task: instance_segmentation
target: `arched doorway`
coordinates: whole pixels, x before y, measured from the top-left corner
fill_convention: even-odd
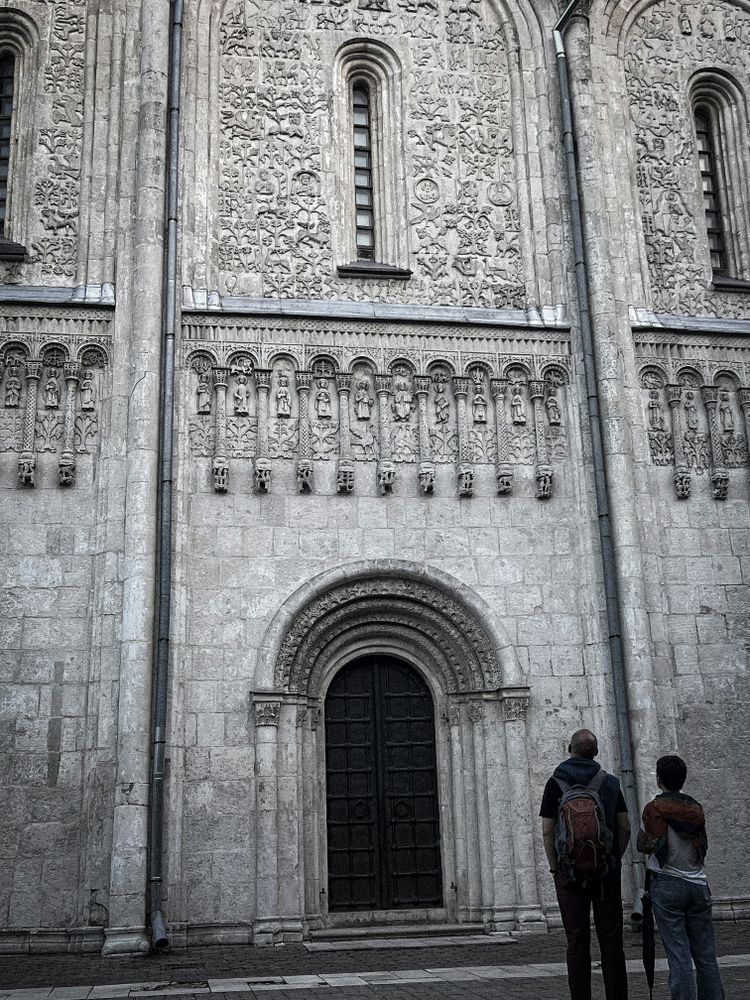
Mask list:
[[[443,898],[433,696],[418,671],[394,656],[375,655],[360,658],[341,669],[331,682],[325,700],[326,793],[329,911],[378,910],[442,906]]]

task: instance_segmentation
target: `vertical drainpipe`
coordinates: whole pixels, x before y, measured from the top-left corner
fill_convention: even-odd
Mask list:
[[[149,918],[152,948],[162,950],[170,947],[162,908],[165,752],[167,715],[172,563],[172,517],[175,351],[177,302],[180,93],[182,48],[183,0],[172,0],[170,26],[167,141],[167,181],[165,211],[165,272],[163,294],[163,353],[160,411],[159,498],[157,530],[157,591],[155,660],[153,692],[149,832]]]
[[[631,727],[627,693],[620,595],[614,541],[611,528],[609,496],[599,401],[597,364],[594,347],[578,168],[564,31],[572,18],[580,14],[581,0],[571,0],[553,29],[563,131],[563,149],[568,187],[577,300],[592,451],[592,456],[608,627],[608,641],[624,798],[631,818],[637,827],[640,816],[634,770]],[[635,924],[640,922],[642,910],[640,899],[642,883],[641,866],[631,843],[629,855],[635,893],[630,920]]]

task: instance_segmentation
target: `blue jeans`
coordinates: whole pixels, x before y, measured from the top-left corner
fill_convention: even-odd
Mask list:
[[[705,884],[695,883],[670,875],[651,873],[650,892],[655,918],[667,956],[669,968],[669,984],[672,1000],[715,1000],[724,1000],[725,996],[716,959],[712,915],[712,904],[710,892]],[[694,961],[697,974],[697,993],[692,965]]]

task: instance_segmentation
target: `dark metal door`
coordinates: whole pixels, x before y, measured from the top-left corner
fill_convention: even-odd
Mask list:
[[[433,703],[431,693],[418,673],[406,664],[390,657],[367,657],[343,668],[331,683],[325,705],[326,735],[329,910],[383,909],[441,906],[442,886]]]

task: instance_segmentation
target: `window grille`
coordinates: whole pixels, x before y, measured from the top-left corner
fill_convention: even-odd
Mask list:
[[[356,226],[356,246],[358,259],[375,260],[375,228],[372,137],[372,123],[369,88],[361,83],[356,83],[353,88],[352,97],[353,139],[354,155],[354,175]]]
[[[704,107],[697,107],[694,114],[698,154],[711,265],[714,274],[723,275],[727,273],[727,254],[721,202],[720,180],[717,173],[717,160],[715,150],[714,123],[710,111]]]
[[[5,229],[12,131],[12,122],[14,95],[15,58],[12,53],[5,52],[0,55],[0,236],[5,235]]]

